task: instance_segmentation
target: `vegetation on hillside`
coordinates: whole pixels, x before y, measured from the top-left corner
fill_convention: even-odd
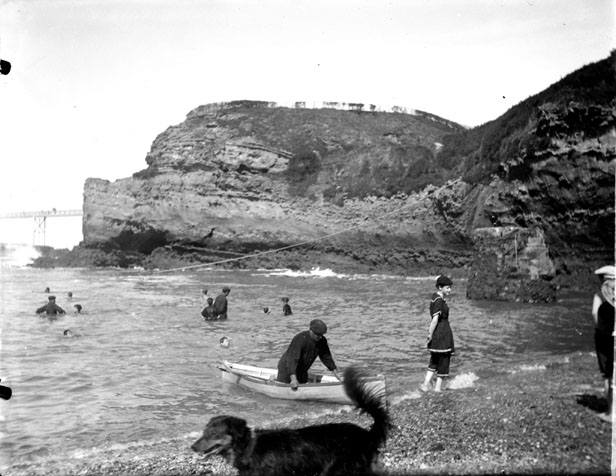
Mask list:
[[[614,64],[616,60],[616,51],[612,53],[608,58],[588,65],[568,75],[542,92],[527,99],[509,110],[497,119],[470,130],[446,136],[443,140],[444,146],[437,158],[437,165],[445,170],[456,170],[468,183],[480,183],[489,181],[491,176],[499,171],[499,165],[527,146],[536,147],[532,142],[536,139],[528,135],[537,118],[542,105],[551,104],[566,108],[573,102],[583,106],[598,105],[613,105],[616,97],[616,76],[614,70]]]

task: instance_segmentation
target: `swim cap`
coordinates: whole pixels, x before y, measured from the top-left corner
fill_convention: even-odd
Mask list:
[[[594,273],[598,275],[603,275],[608,279],[615,279],[616,277],[616,267],[611,265],[607,265],[600,268],[595,271]]]
[[[310,322],[310,326],[309,327],[311,331],[318,335],[324,335],[327,331],[327,327],[325,323],[321,320],[319,319],[315,319]]]
[[[452,280],[448,277],[444,275],[442,275],[437,278],[436,285],[437,287],[444,286],[450,286],[453,284]]]
[[[55,300],[56,298],[56,297],[52,295],[48,297],[48,300]]]
[[[224,286],[222,289],[223,292],[232,290],[227,286]]]

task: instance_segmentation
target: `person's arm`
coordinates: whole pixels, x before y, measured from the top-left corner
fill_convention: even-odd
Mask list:
[[[436,329],[440,315],[440,310],[437,314],[433,315],[430,325],[427,338],[427,342],[429,343],[432,339],[433,334],[435,329]]]
[[[297,377],[297,368],[301,357],[302,349],[302,342],[301,335],[296,335],[293,339],[287,351],[287,371],[290,376],[290,380],[291,388],[295,390],[298,388],[299,384]]]
[[[337,379],[340,380],[340,377],[337,371],[337,367],[333,358],[330,351],[327,341],[324,336],[319,344],[319,357],[322,362],[329,370],[333,372]]]
[[[46,311],[46,305],[43,306],[39,308],[35,311],[37,313],[35,314],[40,314]]]
[[[63,308],[59,307],[61,306],[56,305],[56,310],[61,314],[66,314],[66,313]]]
[[[333,369],[332,371],[335,377],[340,381],[342,380],[341,376],[340,376],[338,371],[337,369]]]
[[[592,310],[592,316],[596,327],[598,324],[598,312],[600,305],[601,307],[602,302],[601,298],[596,294],[595,294],[593,299]]]
[[[432,318],[429,328],[427,339],[428,344],[432,339],[433,334],[438,324],[439,319],[441,315],[442,309],[444,302],[442,297],[436,296],[430,306],[430,310]]]

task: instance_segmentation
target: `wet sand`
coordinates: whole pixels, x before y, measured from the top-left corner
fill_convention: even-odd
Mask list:
[[[469,388],[446,390],[440,393],[429,392],[418,397],[389,402],[393,425],[388,441],[381,454],[381,474],[389,475],[451,474],[455,475],[482,474],[610,474],[611,425],[596,416],[607,406],[602,394],[602,383],[593,352],[586,352],[556,359],[557,363],[523,369],[478,380]],[[169,440],[162,435],[160,443],[138,444],[107,451],[92,461],[87,458],[47,460],[44,465],[14,466],[3,476],[59,474],[69,476],[83,475],[96,476],[163,476],[210,474],[233,475],[237,473],[219,457],[204,459],[190,450],[193,436]],[[371,420],[354,412],[341,412],[318,422],[349,421],[368,427]],[[316,422],[298,419],[292,426],[300,426]]]

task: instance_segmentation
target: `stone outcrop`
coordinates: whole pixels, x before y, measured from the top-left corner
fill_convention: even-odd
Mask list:
[[[529,302],[543,301],[550,302],[556,299],[556,286],[553,281],[556,273],[554,262],[550,257],[542,231],[538,229],[531,230],[517,227],[476,228],[473,233],[475,251],[467,288],[467,297],[471,299],[516,301],[523,300]]]
[[[98,264],[105,252],[118,264],[173,267],[196,262],[225,262],[225,266],[329,266],[361,272],[376,271],[432,275],[444,272],[469,277],[469,297],[485,299],[552,300],[558,288],[588,282],[593,268],[614,260],[614,183],[616,151],[616,86],[611,59],[589,65],[519,105],[496,120],[469,131],[446,120],[438,121],[431,115],[352,110],[280,108],[268,103],[247,101],[201,106],[190,112],[184,122],[168,128],[156,138],[146,158],[148,167],[128,178],[112,182],[88,178],[84,192],[84,241],[80,250],[94,250]],[[500,282],[490,290],[481,276],[496,276]],[[285,251],[253,256],[277,248]],[[249,261],[231,259],[251,254]]]
[[[164,248],[167,253],[207,261],[222,259],[233,253],[249,253],[306,243],[303,248],[330,257],[346,257],[346,267],[395,269],[400,272],[428,262],[434,267],[458,267],[467,264],[470,253],[459,248],[459,241],[438,216],[459,215],[458,204],[445,197],[459,193],[455,184],[413,192],[411,179],[398,186],[405,177],[422,177],[413,167],[435,155],[437,141],[452,128],[421,116],[387,113],[361,113],[331,110],[310,110],[262,107],[260,103],[243,101],[226,105],[202,106],[190,112],[183,123],[169,128],[157,137],[146,159],[149,167],[130,178],[110,182],[98,179],[87,179],[84,196],[84,246],[151,254],[156,248]],[[389,182],[397,194],[388,196],[384,188]]]

